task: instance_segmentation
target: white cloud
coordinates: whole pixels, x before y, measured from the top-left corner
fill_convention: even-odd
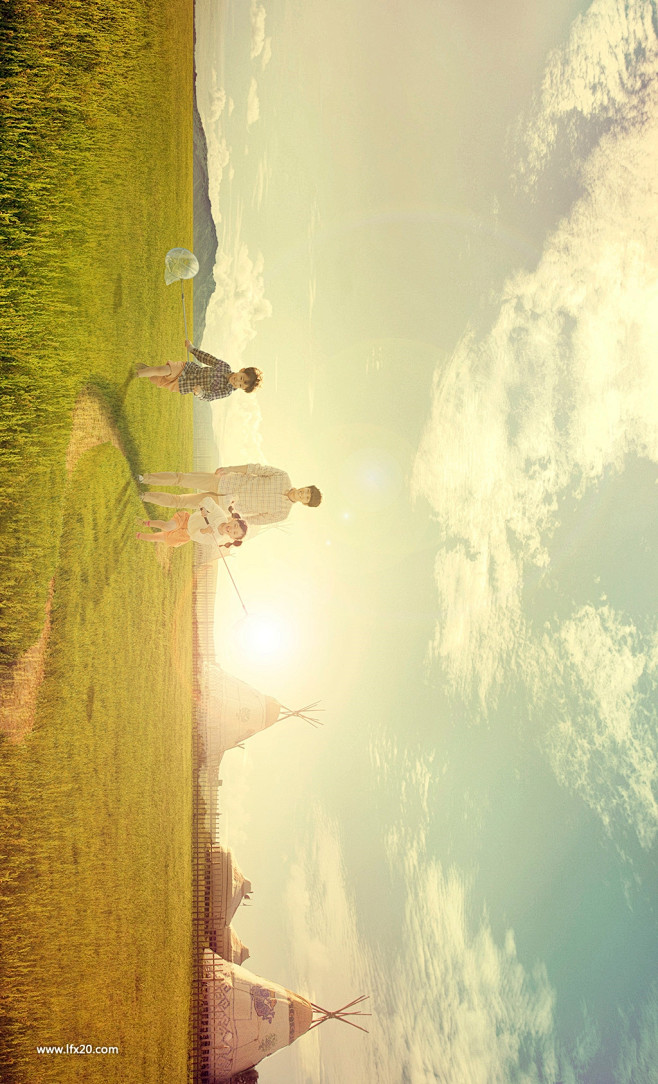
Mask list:
[[[540,1064],[549,1079],[569,1078],[560,1068],[554,1036],[553,1012],[555,999],[543,966],[538,964],[529,975],[517,959],[513,931],[508,931],[502,945],[498,945],[484,916],[473,930],[467,919],[467,891],[462,877],[454,870],[444,871],[436,861],[407,862],[407,883],[413,884],[405,915],[405,959],[399,963],[405,972],[407,992],[392,1021],[391,1038],[398,1051],[398,1064],[408,1065],[408,1078],[412,1084],[441,1080],[456,1084],[466,1081],[479,1084],[507,1081],[520,1074],[523,1055],[525,1080],[540,1081]]]
[[[272,312],[271,304],[265,296],[263,255],[259,253],[252,259],[245,243],[237,240],[232,252],[219,248],[213,272],[216,288],[207,307],[206,324],[202,348],[227,360],[234,371],[251,363],[243,356],[249,344],[256,337],[258,321],[269,317]],[[260,406],[256,394],[236,393],[213,412],[216,438],[221,450],[230,449],[231,460],[235,462],[261,461],[265,458],[262,446]]]
[[[230,150],[225,138],[210,127],[207,132],[208,192],[211,204],[211,214],[216,225],[222,218],[220,208],[220,190],[224,172],[230,165]]]
[[[237,855],[242,854],[246,842],[254,830],[252,819],[253,802],[250,797],[253,791],[254,765],[247,746],[245,749],[233,749],[228,751],[223,758],[221,768],[222,788],[221,795],[217,795],[217,782],[214,778],[209,781],[209,787],[219,801],[223,816],[218,817],[216,839],[225,846],[231,846]],[[248,871],[246,875],[249,880]]]
[[[264,70],[270,61],[272,54],[272,41],[271,36],[265,39],[261,56],[261,69]]]
[[[424,847],[425,817],[411,828],[408,820],[401,822],[390,848],[390,860],[407,887],[401,947],[369,945],[358,925],[334,824],[314,813],[305,852],[300,849],[286,894],[292,956],[300,992],[307,990],[312,999],[334,1009],[363,991],[371,994],[372,1018],[364,1021],[369,1037],[330,1022],[296,1044],[299,1081],[377,1080],[383,1084],[424,1084],[440,1080],[447,1084],[494,1084],[515,1079],[529,1082],[557,1078],[569,1084],[575,1079],[570,1063],[560,1052],[553,1032],[555,996],[541,963],[528,972],[518,960],[513,932],[509,929],[499,945],[484,914],[474,925],[468,920],[469,892],[463,876],[430,859]],[[411,774],[420,788],[419,805],[424,808],[423,783],[431,773],[430,766],[419,762]],[[408,802],[403,796],[403,805],[413,804],[414,783],[409,784]]]
[[[272,315],[271,303],[265,297],[265,288],[263,275],[264,265],[263,255],[259,253],[253,260],[245,243],[237,241],[233,252],[219,250],[213,272],[216,288],[207,310],[204,343],[219,340],[222,344],[223,356],[226,355],[233,368],[240,368],[242,355],[247,345],[256,335],[256,323]]]
[[[373,987],[368,953],[359,937],[353,898],[347,887],[340,843],[334,825],[315,809],[310,818],[305,849],[299,846],[285,894],[285,907],[289,922],[290,960],[295,972],[298,991],[328,1009],[337,1009],[363,993],[370,993]],[[344,1024],[327,1022],[323,1027],[297,1042],[295,1052],[300,1080],[312,1079],[318,1082],[327,1080],[374,1079],[368,1072],[371,1056],[372,1040]],[[370,1030],[371,1020],[360,1021]],[[336,1042],[336,1030],[340,1027],[340,1041]]]
[[[209,94],[208,119],[210,123],[216,122],[220,117],[224,110],[226,105],[227,97],[224,87],[218,84],[216,70],[212,68],[211,77],[211,84],[209,90]]]
[[[523,595],[529,586],[550,573],[549,542],[559,522],[560,501],[567,493],[578,499],[607,472],[622,470],[627,456],[644,456],[658,463],[658,368],[655,363],[658,319],[658,83],[654,77],[631,102],[618,91],[618,126],[603,136],[580,170],[584,194],[547,242],[535,271],[520,273],[506,284],[498,317],[486,338],[467,333],[449,364],[436,372],[431,413],[414,466],[413,493],[430,501],[444,538],[435,566],[439,615],[429,655],[456,694],[478,698],[485,712],[495,701],[501,689],[520,678],[547,691],[553,671],[540,638],[531,626]],[[629,794],[616,808],[617,817],[626,816],[645,844],[653,835],[649,793],[653,764],[639,762],[640,743],[632,741],[617,763]],[[589,31],[602,33],[601,11],[621,12],[621,5],[597,1],[578,27],[560,67],[573,110],[595,108],[575,93],[587,94]],[[593,795],[594,777],[584,773],[578,786],[601,816],[610,816],[610,797]],[[542,130],[559,104],[548,92],[536,128]],[[595,738],[584,717],[573,739],[591,748]],[[581,681],[594,715],[600,710],[591,681]],[[639,794],[630,799],[631,773],[637,772]],[[630,18],[648,18],[638,5],[632,5]],[[564,689],[553,690],[556,704],[564,700]],[[554,650],[566,651],[566,642],[558,636]],[[609,771],[614,771],[611,732]],[[644,655],[649,647],[639,642],[636,648]],[[641,664],[627,660],[633,674]],[[617,86],[608,69],[604,77]]]
[[[257,209],[261,209],[272,175],[272,169],[267,154],[264,154],[258,164],[256,172],[256,178],[252,200],[252,205]]]
[[[658,234],[650,209],[658,195],[658,122],[651,133],[626,137],[621,145],[605,145],[591,164],[591,190],[548,243],[536,271],[508,282],[498,319],[487,339],[466,336],[446,369],[437,375],[430,421],[425,430],[414,469],[413,491],[428,498],[444,528],[445,546],[436,561],[442,616],[433,649],[449,663],[456,684],[469,679],[472,666],[479,665],[481,694],[490,694],[519,632],[522,573],[527,566],[547,567],[546,537],[557,524],[557,497],[577,481],[580,493],[609,467],[621,467],[625,454],[636,453],[658,459],[658,372],[652,360],[658,333]],[[617,170],[622,152],[627,169]],[[475,656],[480,649],[484,652],[481,666]]]
[[[597,610],[592,606],[585,606],[570,620],[562,624],[556,636],[544,641],[547,658],[547,673],[553,668],[552,687],[568,689],[569,701],[558,722],[548,730],[544,743],[558,780],[578,793],[597,813],[609,832],[620,822],[632,826],[642,846],[650,849],[658,830],[658,743],[651,695],[647,691],[646,677],[653,668],[653,658],[658,632],[649,638],[648,653],[643,648],[642,638],[632,624],[625,623],[607,605]]]
[[[256,0],[251,0],[250,12],[251,30],[251,58],[254,59],[262,54],[265,44],[265,33],[266,11],[265,7]]]
[[[531,108],[518,124],[517,141],[522,155],[518,170],[520,184],[531,187],[556,150],[560,150],[562,162],[569,162],[569,168],[577,168],[592,127],[599,133],[612,124],[639,124],[644,118],[647,84],[656,80],[656,35],[652,21],[652,6],[643,0],[594,0],[586,14],[576,17],[566,45],[553,51],[549,58],[540,89]]]
[[[252,77],[249,88],[247,106],[247,127],[258,121],[260,114],[260,105],[258,95],[258,88],[256,79]]]
[[[613,1080],[618,1084],[647,1084],[658,1079],[658,989],[654,983],[649,990],[644,1004],[625,1023],[625,1034],[618,1062],[615,1068]]]
[[[267,457],[263,447],[263,441],[261,429],[262,415],[259,403],[254,394],[248,395],[232,395],[222,411],[220,403],[214,412],[213,421],[217,426],[215,431],[222,462],[242,463],[251,462],[267,462]]]

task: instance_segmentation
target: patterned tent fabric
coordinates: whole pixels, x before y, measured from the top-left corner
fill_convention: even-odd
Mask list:
[[[290,1044],[311,1028],[314,1010],[307,1000],[277,984],[261,978],[244,968],[223,960],[209,949],[205,949],[203,959],[203,975],[206,997],[208,1037],[204,1061],[210,1083],[229,1080],[232,1075],[258,1063],[265,1057]]]

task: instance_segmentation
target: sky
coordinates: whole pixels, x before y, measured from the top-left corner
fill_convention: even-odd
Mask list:
[[[218,595],[216,646],[223,667],[292,708],[321,700],[323,727],[287,720],[224,757],[221,830],[255,889],[233,924],[252,952],[247,966],[331,1008],[370,994],[369,1036],[332,1021],[261,1065],[263,1081],[483,1082],[636,1084],[658,1078],[657,882],[658,492],[658,224],[658,14],[654,2],[490,2],[265,0],[247,3],[196,0],[197,96],[209,148],[210,198],[220,244],[202,348],[265,373],[263,389],[212,406],[222,463],[267,462],[288,470],[294,485],[318,484],[325,497],[319,509],[293,508],[284,528],[260,531],[230,564],[248,607],[277,623],[280,643],[266,656],[249,649],[239,635],[240,607],[226,583]]]

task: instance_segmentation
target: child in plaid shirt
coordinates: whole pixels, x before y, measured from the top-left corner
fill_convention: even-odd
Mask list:
[[[184,362],[169,362],[161,366],[143,366],[137,371],[136,376],[149,379],[154,385],[183,394],[191,393],[206,401],[211,401],[229,396],[237,388],[251,394],[262,382],[262,372],[254,367],[243,368],[238,372],[233,372],[227,363],[195,347],[189,340],[185,340],[185,347],[196,360]]]

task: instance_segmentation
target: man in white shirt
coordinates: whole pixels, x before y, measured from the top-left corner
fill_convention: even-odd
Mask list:
[[[231,500],[244,520],[251,525],[264,525],[280,522],[287,517],[293,504],[298,503],[317,508],[323,497],[316,486],[293,488],[287,472],[266,465],[251,463],[238,466],[221,467],[213,473],[198,472],[188,473],[163,472],[140,475],[138,480],[151,485],[164,485],[171,484],[185,488],[198,490],[194,493],[179,495],[170,493],[148,492],[142,494],[142,500],[166,507],[197,507],[205,495],[212,495],[226,510]]]

